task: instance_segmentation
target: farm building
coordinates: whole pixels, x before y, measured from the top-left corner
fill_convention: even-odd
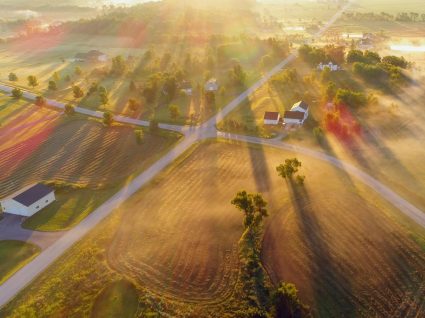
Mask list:
[[[334,63],[330,62],[327,64],[321,62],[317,67],[317,69],[323,71],[327,66],[330,70],[331,71],[336,71],[340,70],[340,67],[336,64],[332,64]]]
[[[182,82],[179,87],[181,91],[185,93],[187,96],[191,96],[193,91],[192,84],[188,81],[182,81]]]
[[[23,189],[0,201],[1,210],[6,213],[24,216],[28,217],[33,215],[42,209],[50,204],[55,201],[55,195],[53,189],[40,183],[29,186]]]
[[[292,125],[301,125],[304,123],[305,119],[305,114],[301,112],[297,111],[286,111],[284,114],[283,120],[285,124]]]
[[[217,80],[215,78],[211,78],[213,79],[208,80],[206,84],[205,85],[205,91],[209,92],[213,92],[217,91],[219,86]]]
[[[300,101],[296,103],[291,107],[291,111],[296,111],[304,113],[308,116],[309,108],[308,104],[303,101]]]
[[[108,60],[108,56],[104,53],[100,51],[96,50],[92,50],[86,53],[77,53],[75,56],[75,60],[78,61],[94,61],[105,62]]]
[[[280,117],[280,113],[278,112],[265,112],[264,117],[264,125],[278,125],[279,123]]]

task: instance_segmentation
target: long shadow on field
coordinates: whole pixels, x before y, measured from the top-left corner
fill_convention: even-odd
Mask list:
[[[298,222],[302,234],[305,239],[305,243],[309,250],[311,277],[311,286],[315,300],[315,308],[312,309],[316,316],[327,317],[345,317],[354,316],[356,307],[352,300],[351,284],[345,277],[343,273],[336,267],[329,248],[324,238],[324,234],[319,221],[316,215],[317,211],[314,211],[311,207],[311,200],[308,192],[304,186],[300,186],[291,179],[287,181],[295,212],[298,218]]]

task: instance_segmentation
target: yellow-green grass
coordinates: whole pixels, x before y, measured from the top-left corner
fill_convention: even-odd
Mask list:
[[[95,189],[88,188],[76,189],[69,188],[59,189],[55,191],[56,201],[46,207],[36,214],[26,219],[22,225],[25,228],[40,231],[52,231],[65,230],[73,226],[78,223],[105,201],[118,191],[121,185],[119,184],[105,188]]]
[[[0,241],[0,285],[27,263],[39,254],[40,250],[37,246],[27,243],[20,241],[16,241],[7,240],[3,241]]]
[[[107,285],[125,278],[133,283],[139,294],[139,306],[148,310],[179,317],[191,314],[197,317],[223,317],[224,313],[232,314],[243,306],[238,298],[239,272],[237,245],[243,230],[241,212],[231,206],[230,201],[238,190],[263,193],[267,201],[270,215],[266,222],[263,249],[263,262],[274,283],[285,280],[296,284],[303,302],[311,305],[314,315],[320,317],[357,315],[402,317],[405,311],[417,316],[423,315],[424,283],[424,251],[419,243],[425,236],[423,229],[417,227],[375,193],[345,173],[323,162],[297,155],[303,164],[301,171],[306,177],[305,187],[300,187],[283,180],[276,174],[275,167],[285,159],[296,155],[285,151],[225,142],[208,142],[194,148],[121,206],[117,211],[36,280],[0,312],[5,318],[28,313],[35,315],[79,317],[89,315],[98,296]]]
[[[95,301],[92,311],[91,317],[114,318],[131,318],[135,317],[138,309],[138,293],[135,287],[129,282],[125,280],[120,280],[106,286],[104,290],[99,294]]]

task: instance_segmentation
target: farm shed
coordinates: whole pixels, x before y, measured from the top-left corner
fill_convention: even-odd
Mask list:
[[[40,183],[29,186],[14,193],[8,197],[0,201],[1,210],[6,213],[24,216],[28,217],[33,215],[42,209],[50,204],[55,201],[55,195],[53,189]]]
[[[265,112],[264,117],[264,125],[277,125],[279,124],[280,116],[279,112]]]

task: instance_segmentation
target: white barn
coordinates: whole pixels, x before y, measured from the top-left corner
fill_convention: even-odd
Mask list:
[[[301,125],[304,123],[305,119],[305,114],[301,112],[297,111],[286,111],[283,118],[284,124],[291,125]]]
[[[286,111],[284,114],[283,120],[285,124],[290,124],[294,125],[295,124],[300,125],[304,124],[305,120],[308,118],[309,112],[309,108],[308,104],[303,101],[299,101],[293,105],[290,111]]]
[[[219,86],[217,80],[218,79],[212,78],[209,80],[208,80],[204,87],[205,91],[210,92],[214,92],[218,90]]]
[[[31,216],[50,204],[55,201],[55,197],[54,190],[40,183],[29,186],[19,191],[0,201],[0,207],[3,212],[27,217]]]
[[[265,112],[264,117],[264,125],[278,125],[279,123],[280,117],[280,113],[278,112]]]

